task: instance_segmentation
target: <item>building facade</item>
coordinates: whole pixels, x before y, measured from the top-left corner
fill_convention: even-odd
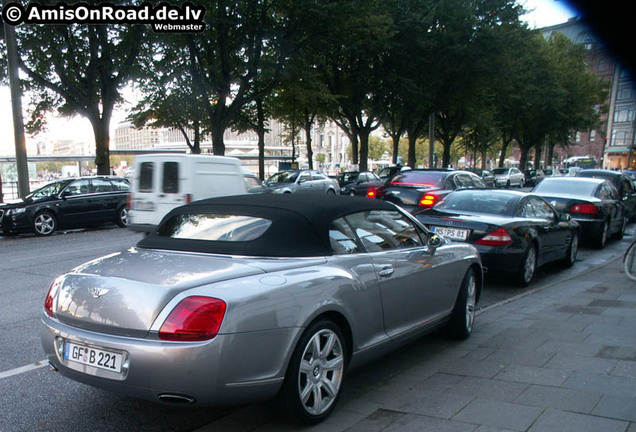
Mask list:
[[[541,29],[545,38],[549,38],[553,33],[560,33],[564,35],[574,43],[584,45],[586,50],[586,61],[590,70],[606,82],[609,90],[607,103],[608,111],[601,114],[600,124],[597,129],[576,132],[573,136],[573,141],[567,150],[555,150],[555,160],[560,161],[573,156],[591,156],[600,161],[603,168],[616,170],[633,169],[636,165],[636,154],[634,154],[635,136],[636,95],[633,77],[629,70],[613,57],[606,45],[578,18],[574,18],[565,23]]]

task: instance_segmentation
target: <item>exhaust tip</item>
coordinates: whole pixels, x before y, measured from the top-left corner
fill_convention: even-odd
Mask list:
[[[183,395],[173,394],[162,394],[157,397],[161,402],[173,405],[189,405],[194,403],[195,399],[191,397]]]

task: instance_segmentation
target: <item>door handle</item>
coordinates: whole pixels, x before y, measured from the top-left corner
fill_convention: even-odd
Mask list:
[[[394,272],[394,268],[391,266],[384,266],[378,273],[378,275],[381,277],[387,277],[391,276]]]

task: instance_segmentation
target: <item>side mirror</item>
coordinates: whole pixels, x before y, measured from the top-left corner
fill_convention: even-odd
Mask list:
[[[444,245],[446,242],[442,237],[436,234],[432,234],[428,237],[427,241],[427,245],[432,248],[436,248]]]

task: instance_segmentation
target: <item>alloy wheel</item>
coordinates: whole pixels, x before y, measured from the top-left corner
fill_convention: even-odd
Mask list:
[[[34,221],[34,229],[37,235],[46,236],[52,234],[55,229],[56,225],[55,219],[50,213],[44,212],[37,215]]]
[[[466,287],[467,291],[466,306],[466,329],[468,333],[472,332],[472,328],[474,323],[475,316],[476,296],[476,284],[474,275],[471,275]]]
[[[338,396],[345,366],[344,353],[341,340],[335,332],[329,329],[322,329],[314,334],[308,342],[302,354],[298,377],[298,388],[300,400],[303,407],[310,415],[318,416],[327,412]]]

